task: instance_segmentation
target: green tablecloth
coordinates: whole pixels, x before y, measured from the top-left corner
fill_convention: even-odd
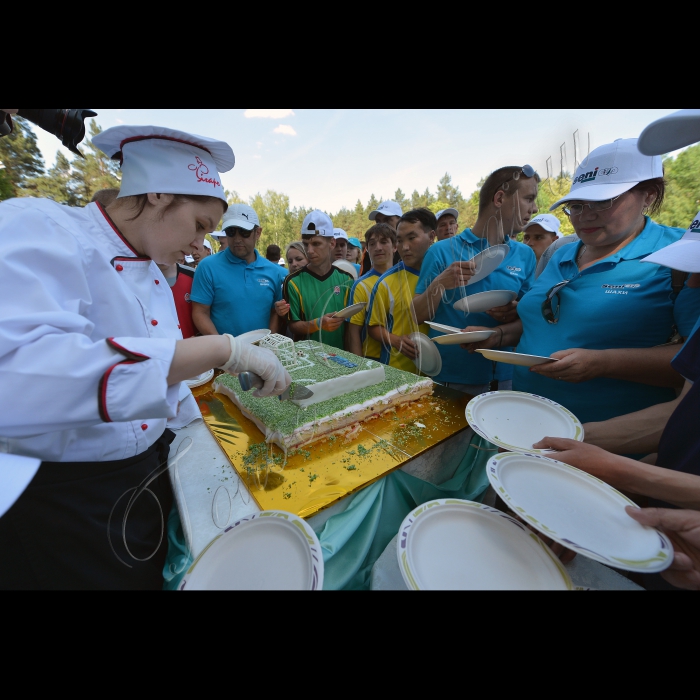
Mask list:
[[[350,503],[344,511],[330,517],[317,532],[323,550],[324,566],[324,590],[346,590],[369,589],[371,568],[397,532],[403,520],[410,511],[425,502],[438,498],[455,498],[480,501],[488,485],[486,465],[488,457],[498,451],[494,445],[474,434],[471,441],[456,467],[453,477],[443,484],[435,485],[401,471],[397,470],[350,496]],[[191,561],[177,510],[174,505],[168,520],[168,536],[169,550],[164,569],[165,590],[176,590]]]

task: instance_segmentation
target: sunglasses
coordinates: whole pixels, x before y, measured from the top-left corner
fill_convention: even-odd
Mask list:
[[[563,210],[566,215],[570,217],[580,216],[583,213],[584,207],[588,206],[592,212],[603,211],[612,208],[613,204],[619,199],[621,195],[607,200],[571,204],[567,203]]]
[[[246,230],[236,227],[229,227],[225,229],[226,237],[232,238],[239,234],[242,238],[247,239],[254,233],[254,229],[250,230]]]
[[[570,279],[569,280],[565,280],[555,285],[546,293],[545,300],[542,302],[541,309],[542,316],[547,323],[552,324],[556,324],[559,319],[560,300],[559,295],[559,291],[573,280]]]
[[[527,165],[522,166],[519,171],[517,169],[511,176],[511,177],[504,181],[496,188],[494,192],[496,192],[500,189],[508,182],[513,179],[518,179],[521,173],[527,178],[531,178],[535,176],[539,179],[539,176],[535,170],[531,165],[525,164]]]

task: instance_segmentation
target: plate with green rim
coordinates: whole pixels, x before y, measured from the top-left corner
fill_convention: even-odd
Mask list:
[[[559,437],[583,441],[584,433],[581,422],[574,414],[563,406],[547,398],[530,393],[504,390],[479,394],[468,403],[465,410],[466,420],[474,431],[489,441],[509,451],[537,454],[549,454],[553,450],[533,448],[533,444],[545,437]]]
[[[408,588],[414,590],[573,590],[573,585],[566,570],[559,560],[537,535],[515,519],[499,510],[476,502],[458,499],[438,499],[421,505],[406,516],[399,531],[397,543],[397,554],[400,571]]]
[[[667,536],[654,528],[643,526],[628,515],[625,506],[638,506],[623,494],[594,476],[562,462],[542,455],[510,452],[490,457],[487,467],[487,475],[494,490],[517,515],[545,536],[582,555],[609,566],[634,572],[653,573],[665,570],[673,561],[673,546]]]

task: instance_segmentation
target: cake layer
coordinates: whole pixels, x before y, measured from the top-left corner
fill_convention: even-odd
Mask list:
[[[299,355],[299,365],[290,371],[293,383],[306,386],[315,392],[316,403],[281,401],[274,397],[257,398],[242,390],[237,378],[225,374],[218,377],[214,385],[214,390],[228,396],[239,408],[265,434],[267,442],[274,442],[284,449],[299,447],[336,432],[348,432],[360,422],[405,403],[416,400],[432,392],[433,383],[430,378],[420,377],[334,348],[331,355],[328,348],[314,341],[304,341],[295,345]],[[332,388],[331,397],[326,399],[325,387]],[[365,381],[373,381],[370,385],[360,386]],[[342,393],[336,388],[340,385]]]

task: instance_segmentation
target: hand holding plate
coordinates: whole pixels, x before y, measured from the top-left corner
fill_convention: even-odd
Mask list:
[[[675,586],[686,589],[695,590],[700,590],[700,512],[692,510],[684,510],[653,508],[638,509],[628,506],[625,511],[635,520],[643,525],[661,529],[671,539],[674,549],[674,560],[670,567],[662,573],[662,577]]]
[[[466,286],[469,280],[476,272],[474,263],[471,261],[456,261],[449,265],[441,274],[436,277],[435,282],[445,289],[453,289],[459,287]]]
[[[287,317],[290,307],[290,305],[283,299],[275,302],[274,307],[276,312],[278,316],[285,318]]]
[[[560,361],[559,362],[536,365],[530,368],[531,371],[553,379],[574,383],[578,383],[606,375],[603,364],[603,351],[574,348],[553,353],[549,356]]]
[[[484,340],[479,342],[460,344],[460,347],[473,354],[476,349],[489,349],[501,347],[502,333],[501,331],[494,333]],[[469,332],[485,330],[494,330],[493,328],[478,326],[468,326],[460,331],[465,332]]]
[[[320,327],[322,331],[332,332],[336,330],[342,326],[345,321],[343,318],[334,316],[334,313],[328,313],[323,316],[320,320]]]
[[[392,334],[391,341],[393,347],[410,359],[413,360],[418,356],[418,350],[417,343],[411,339],[410,335],[398,336]]]
[[[517,310],[518,300],[514,300],[505,305],[496,307],[495,307],[485,312],[500,323],[508,323],[517,320],[519,317]]]

